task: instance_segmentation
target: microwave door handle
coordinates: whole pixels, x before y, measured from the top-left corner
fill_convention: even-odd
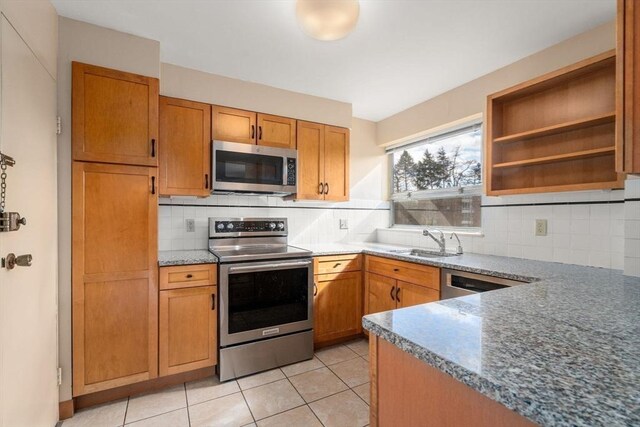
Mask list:
[[[268,270],[276,268],[280,269],[287,268],[302,267],[306,267],[310,265],[312,261],[306,261],[302,262],[278,263],[257,265],[253,265],[232,267],[229,268],[229,273],[238,272],[244,272],[259,271]]]

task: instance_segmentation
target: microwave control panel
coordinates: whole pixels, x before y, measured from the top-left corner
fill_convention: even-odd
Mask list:
[[[287,158],[287,185],[290,186],[295,186],[296,184],[296,159],[294,158]]]

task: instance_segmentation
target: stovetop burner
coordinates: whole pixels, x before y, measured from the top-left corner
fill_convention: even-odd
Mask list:
[[[310,251],[287,244],[288,227],[286,218],[209,218],[209,250],[218,257],[221,263],[261,260],[311,257]]]

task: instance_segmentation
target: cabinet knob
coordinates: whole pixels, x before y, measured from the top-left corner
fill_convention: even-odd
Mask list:
[[[194,276],[191,274],[187,274],[186,277],[188,279],[192,278]]]

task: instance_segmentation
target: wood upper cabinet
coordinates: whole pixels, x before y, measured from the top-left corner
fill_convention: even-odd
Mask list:
[[[73,160],[148,166],[157,166],[158,140],[158,79],[75,62],[72,66],[72,148]]]
[[[167,97],[160,97],[160,145],[159,149],[160,165],[160,181],[159,190],[161,195],[183,195],[207,197],[210,193],[211,155],[210,151],[211,135],[211,105]]]
[[[440,268],[374,256],[367,256],[365,260],[365,313],[368,314],[432,302],[440,300]]]
[[[256,123],[257,117],[255,112],[248,111],[214,105],[212,108],[212,131],[214,140],[253,144],[256,144]]]
[[[326,342],[362,333],[361,320],[363,314],[362,293],[362,272],[350,272],[333,274],[315,275],[316,287],[314,299],[314,343]]]
[[[349,199],[349,129],[341,128],[330,126],[325,126],[324,171],[325,188],[324,189],[325,200],[338,201],[345,201]]]
[[[298,167],[298,192],[296,198],[300,200],[316,200],[345,201],[349,199],[349,130],[315,123],[298,121],[297,129]]]
[[[167,290],[160,291],[159,330],[159,370],[161,376],[174,374],[215,365],[217,361],[217,335],[216,286],[201,286],[197,287]]]
[[[259,113],[257,115],[258,130],[257,135],[257,145],[271,146],[279,148],[296,149],[296,120],[288,118]]]
[[[632,0],[618,0],[617,19],[616,86],[616,113],[618,117],[616,131],[616,171],[622,173],[640,173],[640,67],[636,66],[640,63],[640,6]]]
[[[157,376],[158,360],[157,208],[158,201],[155,189],[157,168],[78,162],[73,162],[72,181],[73,220],[72,231],[73,359],[73,395],[77,396],[150,379]]]

